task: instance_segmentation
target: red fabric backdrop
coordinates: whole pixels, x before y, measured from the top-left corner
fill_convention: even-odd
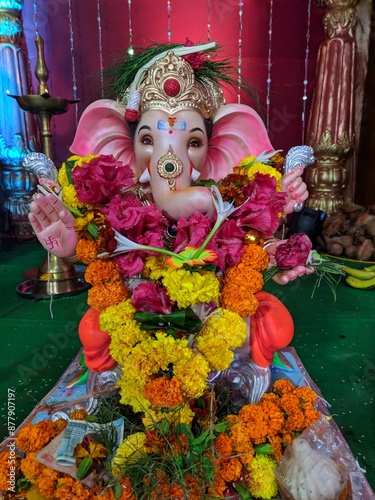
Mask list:
[[[71,107],[66,114],[53,117],[52,124],[55,160],[58,165],[69,155],[69,146],[73,139],[77,119],[88,104],[101,97],[100,72],[100,42],[98,16],[98,6],[100,11],[101,41],[103,66],[110,64],[117,55],[129,47],[129,3],[124,0],[62,0],[38,0],[37,5],[38,30],[45,42],[45,58],[50,74],[48,82],[51,95],[72,99],[74,94],[73,85],[72,43],[77,88],[76,93],[80,103]],[[208,39],[208,18],[211,23],[210,39],[219,43],[222,47],[223,56],[230,59],[236,68],[238,64],[239,14],[239,3],[243,3],[242,12],[242,75],[259,89],[261,107],[260,112],[266,121],[267,66],[269,49],[270,0],[194,0],[186,1],[170,0],[170,41],[184,43],[187,36],[195,43],[205,43]],[[302,143],[303,131],[302,117],[305,68],[306,37],[308,26],[308,0],[273,0],[271,91],[269,111],[269,134],[275,148],[282,149],[285,154],[290,147]],[[168,42],[168,0],[132,0],[130,4],[134,47]],[[324,38],[322,19],[325,8],[317,6],[316,0],[311,0],[311,7],[306,110],[309,110],[314,84],[316,61],[319,44]],[[25,40],[28,50],[33,81],[33,92],[36,92],[38,83],[34,75],[36,60],[33,1],[25,1],[23,16]],[[236,102],[238,96],[234,94],[227,94],[227,102]],[[241,96],[241,102],[254,105],[246,96]],[[69,10],[71,14],[71,30],[69,23]]]

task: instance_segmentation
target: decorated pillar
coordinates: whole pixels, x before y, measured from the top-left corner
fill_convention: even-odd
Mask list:
[[[314,148],[316,163],[307,170],[306,177],[310,195],[307,205],[312,208],[322,210],[328,213],[334,212],[343,204],[343,193],[348,177],[346,162],[353,152],[354,144],[355,86],[356,44],[354,35],[357,22],[357,14],[356,7],[361,0],[320,0],[328,6],[323,22],[326,39],[320,46],[318,55],[316,88],[314,92],[307,133],[307,144]]]
[[[27,215],[31,198],[36,186],[36,178],[22,167],[22,161],[26,154],[32,150],[39,150],[38,129],[36,117],[22,110],[14,99],[10,99],[9,95],[21,95],[30,93],[31,80],[27,55],[22,46],[22,28],[21,17],[23,6],[23,0],[0,0],[0,145],[0,184],[2,203],[1,210],[10,212],[17,236],[29,236],[33,234],[27,219]]]

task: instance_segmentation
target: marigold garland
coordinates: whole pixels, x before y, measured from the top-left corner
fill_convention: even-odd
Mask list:
[[[87,303],[92,307],[97,310],[101,311],[109,307],[117,304],[128,297],[129,292],[126,286],[123,282],[119,281],[114,281],[114,282],[97,285],[89,289]]]
[[[255,270],[259,272],[263,272],[267,269],[269,262],[269,257],[267,252],[260,246],[251,242],[250,244],[245,245],[243,249],[243,253],[241,259],[241,264],[250,267]]]

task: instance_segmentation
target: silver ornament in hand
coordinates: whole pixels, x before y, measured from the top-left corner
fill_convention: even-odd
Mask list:
[[[304,145],[300,146],[296,146],[291,148],[285,158],[284,171],[285,173],[289,173],[299,166],[304,169],[305,167],[314,163],[315,161],[314,151],[312,147]],[[298,203],[298,202],[294,204],[293,209],[294,212],[301,212],[304,206],[304,203]]]

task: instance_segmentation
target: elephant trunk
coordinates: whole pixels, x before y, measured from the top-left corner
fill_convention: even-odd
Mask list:
[[[170,146],[168,151],[161,156],[153,154],[151,160],[149,170],[150,177],[149,180],[153,196],[154,202],[159,209],[164,212],[166,216],[174,220],[178,219],[180,215],[188,219],[193,213],[198,211],[210,217],[214,215],[215,211],[210,190],[208,188],[199,186],[191,186],[192,182],[192,176],[194,169],[190,162],[187,154],[180,157],[176,155]]]

